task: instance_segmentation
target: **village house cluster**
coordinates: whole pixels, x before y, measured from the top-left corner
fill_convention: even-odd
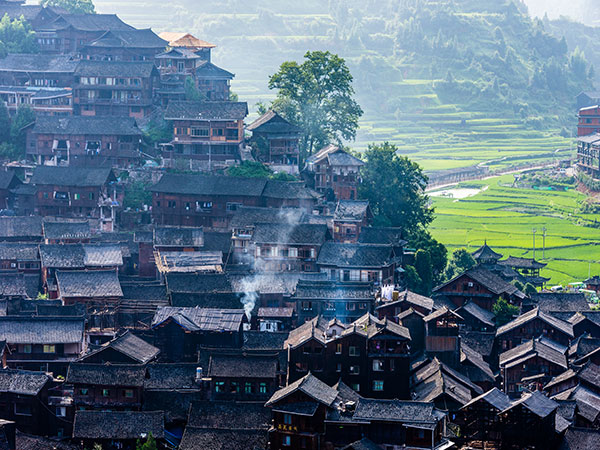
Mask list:
[[[246,102],[231,101],[230,82],[234,75],[210,62],[213,45],[186,33],[160,33],[135,29],[113,15],[73,15],[54,8],[0,0],[0,14],[25,18],[35,31],[41,53],[33,55],[10,54],[0,61],[0,96],[13,114],[22,103],[33,107],[37,120],[27,127],[26,151],[30,164],[3,167],[0,178],[0,449],[86,449],[100,443],[105,450],[131,449],[152,434],[161,449],[201,450],[366,450],[493,448],[546,449],[592,449],[600,439],[600,313],[591,309],[584,295],[545,291],[544,264],[532,259],[504,257],[485,244],[472,254],[477,265],[435,288],[430,298],[407,290],[404,267],[415,259],[402,228],[374,227],[371,207],[357,195],[364,163],[336,145],[325,146],[301,164],[299,152],[302,131],[271,110],[248,125]],[[143,128],[160,118],[172,126],[173,138],[159,147],[162,167],[146,167],[142,147]],[[275,171],[296,175],[298,181],[224,176],[219,170],[249,160],[259,160]],[[142,171],[151,178],[149,208],[136,212],[123,207],[127,180]],[[516,307],[518,313],[501,324],[492,310],[499,300]],[[204,98],[198,101],[185,100],[191,84]],[[540,292],[527,295],[516,286],[531,284]],[[600,292],[600,279],[591,278],[586,287]]]

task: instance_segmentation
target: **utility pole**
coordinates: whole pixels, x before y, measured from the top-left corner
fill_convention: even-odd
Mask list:
[[[533,228],[533,258],[535,261],[535,235],[537,231],[537,229],[535,228]]]
[[[545,243],[547,228],[544,226],[542,230],[543,232],[543,254],[542,259],[545,260]]]

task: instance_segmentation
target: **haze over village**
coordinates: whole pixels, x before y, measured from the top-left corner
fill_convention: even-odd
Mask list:
[[[0,0],[0,450],[591,450],[600,448],[600,119],[600,12],[593,1],[483,0],[304,0],[215,1]]]

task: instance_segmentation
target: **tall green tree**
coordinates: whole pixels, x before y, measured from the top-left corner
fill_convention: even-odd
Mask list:
[[[284,117],[301,128],[304,132],[301,142],[301,157],[303,158],[331,142],[341,144],[342,140],[351,140],[355,138],[359,120],[363,112],[354,98],[353,78],[343,58],[329,52],[315,51],[306,53],[304,62],[287,61],[281,64],[279,71],[269,78],[269,88],[278,90],[277,97],[272,106]]]
[[[496,317],[496,326],[501,326],[511,321],[514,317],[518,316],[519,312],[519,308],[517,306],[509,304],[504,298],[499,298],[493,306],[493,311]]]
[[[12,19],[6,13],[0,21],[0,56],[4,57],[8,53],[36,53],[38,50],[35,34],[31,26],[23,17]]]
[[[49,7],[58,7],[66,10],[71,13],[76,14],[96,14],[95,7],[92,0],[41,0],[40,3],[42,6]]]
[[[461,249],[457,249],[453,252],[446,271],[445,278],[449,280],[458,275],[470,269],[476,265],[476,261],[475,261],[470,253],[466,249],[462,248]]]
[[[361,174],[363,182],[359,186],[359,197],[369,201],[377,225],[384,226],[401,227],[409,234],[427,226],[433,219],[433,210],[430,205],[428,196],[424,192],[428,180],[420,166],[406,157],[397,155],[397,146],[387,143],[379,145],[370,145],[364,155],[365,165],[362,170]]]
[[[419,293],[423,295],[429,295],[431,294],[433,278],[433,270],[432,266],[431,257],[428,251],[423,249],[419,249],[415,255],[415,262],[414,266],[421,280],[422,285]]]
[[[152,434],[153,433],[149,433],[149,434],[145,442],[144,442],[140,439],[137,441],[136,450],[157,450],[157,444],[155,439]]]

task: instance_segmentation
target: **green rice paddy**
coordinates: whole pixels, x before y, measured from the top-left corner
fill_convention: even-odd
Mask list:
[[[486,241],[493,248],[505,256],[533,257],[533,228],[537,230],[535,242],[535,258],[549,265],[542,271],[542,276],[550,278],[553,285],[585,280],[590,275],[600,274],[600,229],[586,226],[599,219],[598,215],[578,213],[579,202],[585,199],[585,195],[575,191],[559,192],[507,187],[512,184],[513,176],[507,175],[474,182],[462,183],[459,187],[488,187],[474,196],[458,200],[442,197],[432,197],[436,212],[436,218],[430,228],[433,236],[448,247],[449,251],[463,247],[473,252]],[[543,227],[547,228],[544,252],[542,232]]]

